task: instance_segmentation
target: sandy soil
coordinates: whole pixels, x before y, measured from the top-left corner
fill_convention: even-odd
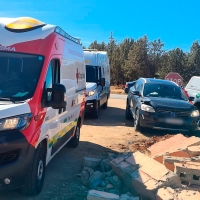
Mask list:
[[[63,148],[54,158],[47,167],[44,187],[41,193],[36,197],[28,197],[22,196],[18,190],[10,191],[1,191],[0,196],[0,200],[7,200],[11,199],[18,200],[39,200],[52,199],[83,200],[85,199],[88,191],[81,183],[81,179],[77,176],[81,171],[82,167],[81,166],[83,156],[92,157],[104,157],[107,152],[134,152],[141,144],[141,149],[150,136],[157,134],[163,135],[164,133],[149,132],[142,134],[133,130],[133,120],[129,121],[125,119],[125,99],[110,99],[107,110],[101,109],[99,119],[94,119],[87,117],[81,130],[81,140],[79,146],[75,149],[71,149],[67,147]]]

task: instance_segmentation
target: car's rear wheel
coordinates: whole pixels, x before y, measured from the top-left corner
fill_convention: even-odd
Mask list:
[[[135,114],[134,123],[134,127],[135,131],[141,131],[140,120],[139,110],[137,109]]]
[[[126,105],[126,109],[125,114],[126,119],[129,119],[127,120],[132,119],[133,119],[133,117],[130,109],[130,105]]]

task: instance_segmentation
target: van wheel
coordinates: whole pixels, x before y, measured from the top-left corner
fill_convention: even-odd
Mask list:
[[[67,145],[72,148],[76,148],[79,144],[80,136],[80,126],[78,122],[77,124],[74,136],[73,135],[73,139],[72,137],[71,139],[68,143]]]
[[[93,115],[96,120],[99,116],[99,106],[97,101],[96,103],[96,107],[94,111],[94,114]]]
[[[103,109],[107,109],[108,101],[107,99],[106,101],[102,106]]]
[[[45,176],[46,164],[46,151],[45,147],[40,144],[37,148],[33,159],[32,168],[30,173],[25,183],[25,185],[22,189],[22,193],[26,195],[35,196],[40,193],[43,187],[44,180]]]

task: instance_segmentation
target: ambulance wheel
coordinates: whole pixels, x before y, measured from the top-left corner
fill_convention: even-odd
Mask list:
[[[102,106],[103,109],[107,109],[108,101],[107,99],[106,101]]]
[[[72,148],[76,148],[78,146],[80,137],[80,125],[78,122],[77,124],[74,136],[73,135],[73,139],[72,137],[71,139],[68,143],[67,145]]]
[[[94,114],[93,115],[96,120],[99,116],[99,106],[97,101],[96,103],[96,107],[94,111]]]
[[[43,187],[44,180],[45,176],[46,162],[46,148],[40,144],[37,148],[34,156],[31,170],[23,188],[22,189],[22,193],[26,195],[33,196],[35,196],[40,193]]]

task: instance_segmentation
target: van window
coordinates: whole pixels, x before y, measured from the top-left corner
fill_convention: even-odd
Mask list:
[[[55,59],[53,60],[49,63],[47,74],[46,77],[46,83],[45,87],[46,89],[48,88],[52,88],[52,85],[55,83],[60,83],[60,70],[59,61]],[[47,98],[49,102],[51,99],[51,94],[49,91],[48,96]]]
[[[188,84],[187,83],[186,89],[199,90],[200,90],[200,77],[192,77]]]

